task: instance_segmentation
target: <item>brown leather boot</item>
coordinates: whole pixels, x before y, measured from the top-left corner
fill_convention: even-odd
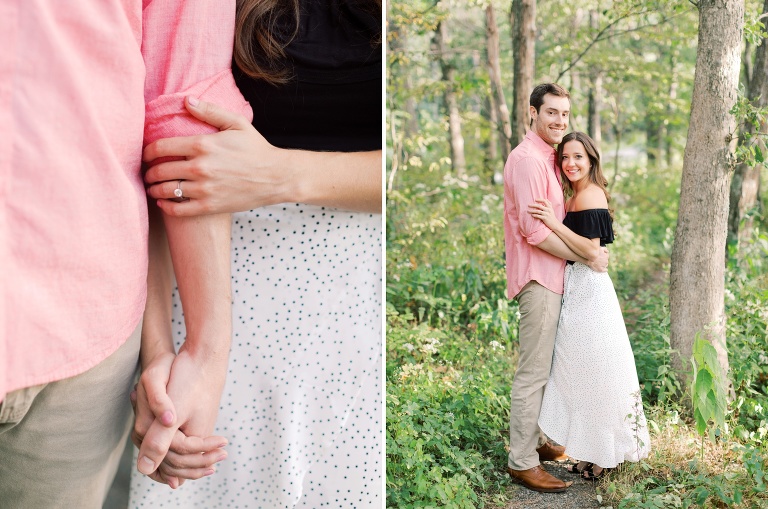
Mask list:
[[[552,442],[548,442],[536,449],[539,455],[539,461],[564,461],[568,459],[568,457],[565,453],[565,446],[557,446],[551,443]]]
[[[553,493],[562,492],[572,485],[572,481],[565,482],[553,476],[547,472],[540,466],[537,466],[527,470],[517,470],[507,467],[507,471],[512,478],[520,481],[525,487],[538,492]]]

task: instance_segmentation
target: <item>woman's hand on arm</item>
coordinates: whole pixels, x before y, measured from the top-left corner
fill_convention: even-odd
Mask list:
[[[555,214],[550,202],[545,199],[536,199],[535,203],[529,204],[529,213],[534,217],[541,220],[548,227],[577,255],[588,262],[592,262],[596,261],[601,252],[600,248],[599,239],[589,239],[576,234],[556,218]]]
[[[243,117],[227,111],[214,104],[187,98],[185,102],[187,109],[197,118],[219,129],[219,133],[186,137],[162,139],[148,145],[144,152],[145,162],[167,157],[181,157],[185,159],[158,163],[147,172],[145,179],[149,186],[148,193],[165,213],[172,216],[183,216],[242,211],[279,203],[303,203],[376,213],[381,212],[381,151],[349,153],[280,149],[273,146]],[[174,193],[180,181],[183,194],[189,201],[176,202]]]

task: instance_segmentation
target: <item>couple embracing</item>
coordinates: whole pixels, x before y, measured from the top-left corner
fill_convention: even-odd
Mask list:
[[[588,480],[596,480],[624,461],[638,461],[649,454],[650,443],[632,351],[615,291],[607,272],[608,254],[605,245],[613,241],[612,212],[596,146],[588,135],[578,132],[566,134],[570,111],[570,94],[559,85],[548,83],[536,86],[530,97],[531,130],[509,156],[504,169],[504,228],[509,297],[519,301],[519,360],[511,392],[509,474],[528,488],[542,492],[564,492],[572,483],[558,479],[544,469],[540,461],[578,459],[566,469]]]

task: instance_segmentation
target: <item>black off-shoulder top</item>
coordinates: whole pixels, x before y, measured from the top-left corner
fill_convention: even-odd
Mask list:
[[[563,220],[563,224],[573,231],[581,236],[592,239],[599,238],[601,247],[614,242],[614,235],[610,213],[607,209],[586,209],[581,211],[568,212]],[[574,263],[569,260],[569,264]]]

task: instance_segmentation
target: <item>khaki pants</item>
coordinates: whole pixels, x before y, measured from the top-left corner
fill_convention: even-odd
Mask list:
[[[132,422],[132,414],[129,397],[136,376],[141,329],[140,325],[125,343],[116,352],[93,368],[75,377],[10,392],[0,404],[0,509],[101,509],[113,478]]]
[[[550,374],[555,339],[562,300],[562,296],[547,289],[534,281],[530,281],[516,297],[521,315],[519,323],[519,360],[511,391],[510,432],[510,450],[508,460],[509,467],[516,470],[527,470],[540,464],[536,448],[546,443],[546,437],[538,427],[538,419],[543,399],[544,389]]]

